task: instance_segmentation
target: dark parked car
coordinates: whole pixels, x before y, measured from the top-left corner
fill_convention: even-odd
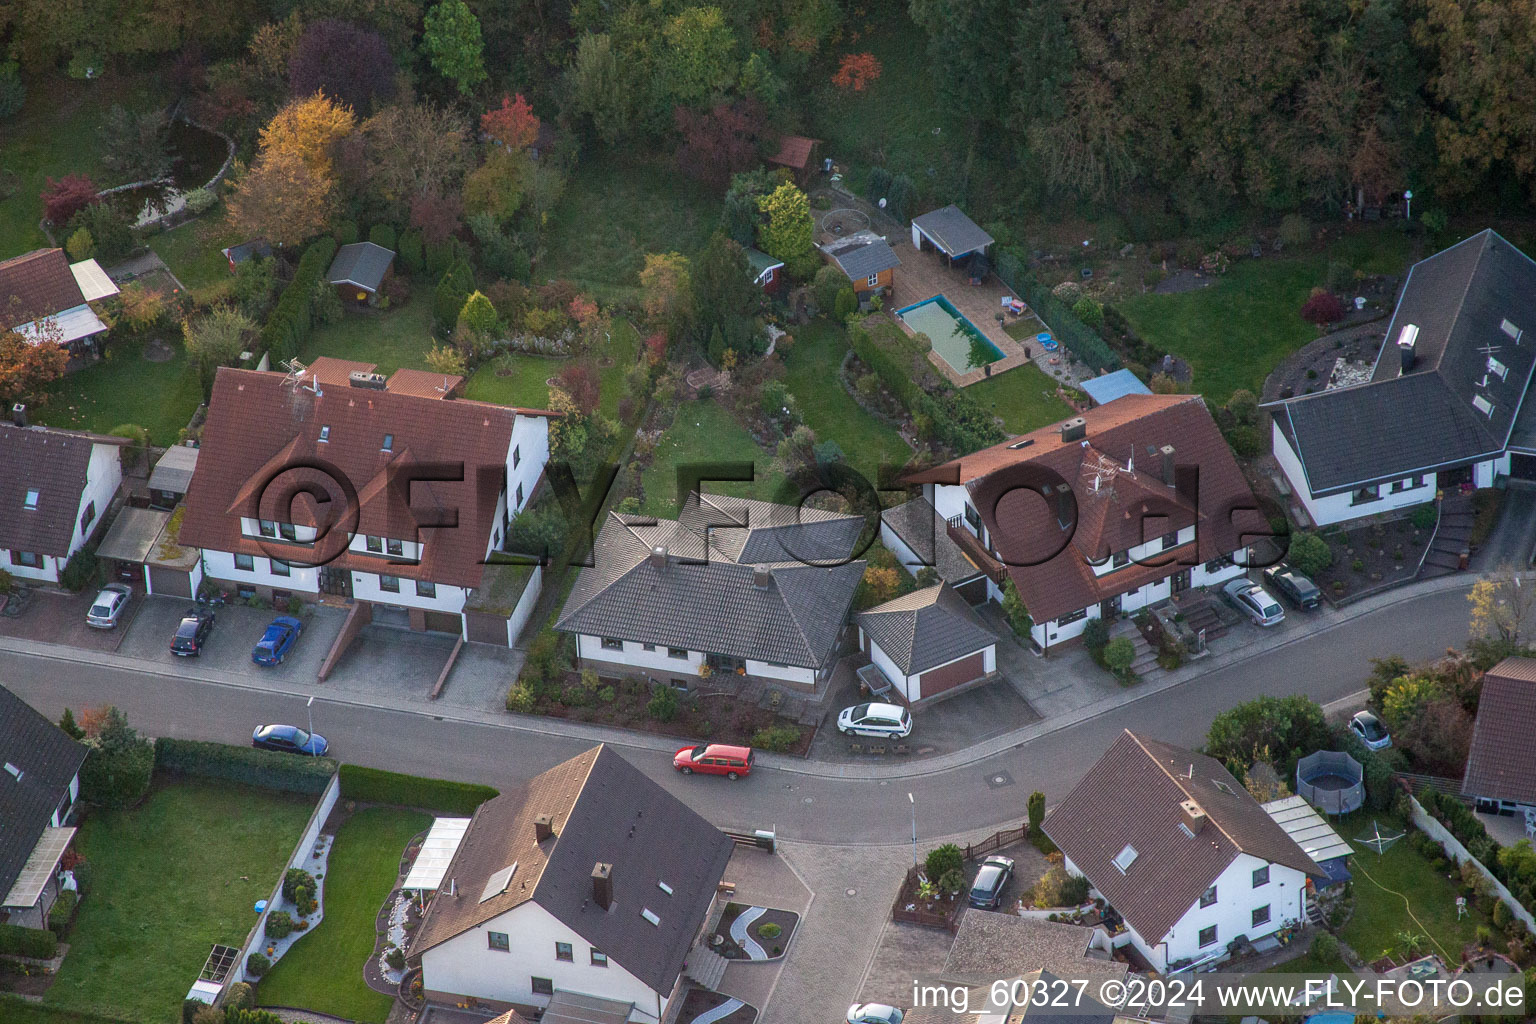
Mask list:
[[[295,726],[279,724],[257,726],[252,735],[252,747],[280,752],[297,753],[313,756],[325,756],[330,746],[322,735],[309,733]]]
[[[1264,570],[1263,577],[1265,582],[1297,608],[1303,610],[1316,609],[1320,603],[1320,590],[1308,577],[1286,564],[1282,563]]]
[[[981,865],[970,893],[969,902],[972,907],[983,909],[992,909],[998,907],[1001,902],[1003,892],[1014,871],[1014,861],[1006,857],[995,855],[986,858]]]
[[[189,609],[181,620],[171,642],[171,650],[173,654],[186,657],[199,656],[214,625],[215,615],[211,610],[194,609]]]
[[[294,617],[282,616],[274,620],[267,628],[253,650],[252,659],[256,664],[272,666],[280,665],[294,645],[302,631],[302,622]]]

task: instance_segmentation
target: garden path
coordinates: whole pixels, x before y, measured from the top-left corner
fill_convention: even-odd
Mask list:
[[[749,934],[749,926],[766,912],[766,908],[759,906],[752,906],[743,911],[732,923],[730,929],[731,938],[743,949],[751,960],[765,960],[769,958],[767,952]]]

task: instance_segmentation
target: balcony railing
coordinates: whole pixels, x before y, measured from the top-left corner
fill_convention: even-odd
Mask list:
[[[947,534],[963,553],[999,586],[1003,584],[1006,577],[1006,568],[964,524],[963,516],[956,516],[946,520]]]

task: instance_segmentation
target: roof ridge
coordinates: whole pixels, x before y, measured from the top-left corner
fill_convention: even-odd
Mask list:
[[[1183,784],[1181,777],[1169,770],[1156,755],[1147,748],[1140,737],[1127,728],[1126,731],[1137,744],[1178,788],[1184,795],[1186,799],[1195,802],[1205,812],[1207,819],[1213,823],[1236,851],[1246,853],[1241,843],[1230,834],[1217,817],[1211,814],[1209,809],[1199,801],[1197,794]],[[1194,751],[1184,751],[1196,757],[1205,757],[1214,761],[1215,759]],[[1188,781],[1193,781],[1192,774]],[[1193,771],[1193,762],[1190,769]],[[1173,748],[1181,750],[1185,748]]]

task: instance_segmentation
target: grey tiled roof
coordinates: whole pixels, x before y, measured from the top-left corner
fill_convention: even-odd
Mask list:
[[[827,253],[850,279],[857,280],[900,265],[900,260],[887,242],[877,238],[862,244],[852,243],[828,249]]]
[[[968,558],[948,534],[945,521],[925,498],[919,497],[900,505],[882,511],[882,520],[918,557],[930,559],[940,578],[951,585],[957,585],[982,575],[982,570]]]
[[[125,439],[36,426],[24,428],[0,423],[0,515],[0,547],[60,557],[67,555],[75,532],[93,451],[97,443],[120,447],[128,443]],[[25,507],[29,490],[39,492],[35,508]],[[97,508],[98,517],[107,509]]]
[[[940,245],[950,256],[959,256],[982,249],[995,240],[977,225],[955,205],[952,204],[912,219],[913,225]]]
[[[19,779],[8,772],[0,775],[0,899],[9,892],[84,760],[87,750],[6,688],[0,686],[0,763],[14,765],[21,773]]]
[[[376,290],[381,285],[395,255],[393,251],[371,242],[359,242],[342,246],[337,252],[326,278],[332,284],[350,283],[371,291]]]
[[[1290,399],[1274,407],[1275,422],[1300,457],[1312,494],[1323,495],[1456,465],[1501,452],[1509,442],[1536,363],[1536,264],[1492,230],[1486,230],[1413,266],[1386,332],[1385,344],[1369,382]],[[1397,340],[1408,324],[1418,328],[1413,369],[1403,374]],[[1500,329],[1506,319],[1525,334],[1518,342]],[[1492,410],[1486,414],[1472,404],[1475,395],[1488,400]],[[1490,356],[1506,368],[1504,377],[1490,371]]]
[[[681,522],[664,519],[645,526],[635,517],[609,516],[594,544],[593,565],[582,570],[555,626],[561,630],[803,667],[821,668],[830,659],[863,572],[862,560],[829,567],[805,564],[788,556],[813,551],[825,558],[846,558],[852,553],[864,521],[855,517],[706,495],[702,502],[685,510]],[[656,546],[667,549],[665,565],[652,565],[651,552]],[[702,523],[742,522],[746,527],[714,526],[705,532]],[[759,568],[772,577],[765,588],[755,584]],[[790,526],[796,513],[804,514],[805,523]]]
[[[975,653],[995,644],[997,637],[985,628],[966,602],[945,584],[941,583],[902,596],[858,614],[855,621],[904,674],[913,675]]]

